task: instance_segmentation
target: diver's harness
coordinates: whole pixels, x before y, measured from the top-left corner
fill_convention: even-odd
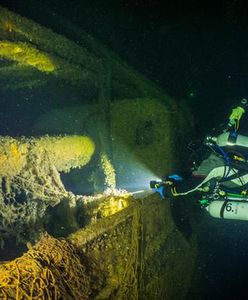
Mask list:
[[[240,119],[245,111],[243,106],[239,106],[232,110],[232,113],[229,118],[228,128],[221,134],[217,137],[208,137],[205,139],[205,143],[216,155],[224,160],[224,166],[222,176],[216,175],[216,170],[212,170],[209,174],[198,186],[191,190],[183,193],[178,193],[176,189],[176,183],[183,180],[181,177],[175,174],[168,176],[160,181],[151,181],[150,186],[164,198],[165,187],[169,188],[172,195],[175,196],[182,196],[197,191],[202,194],[202,198],[198,201],[202,208],[205,208],[211,216],[218,218],[248,220],[248,160],[236,150],[235,151],[231,150],[239,147],[248,149],[248,137],[237,134]],[[228,182],[235,182],[240,190],[229,189],[224,186]],[[242,98],[241,103],[247,106],[247,100]],[[224,149],[227,148],[228,152]]]
[[[227,132],[223,133],[216,138],[207,138],[206,145],[210,147],[215,153],[223,158],[225,162],[224,168],[225,168],[222,178],[217,179],[214,186],[199,200],[201,207],[206,209],[212,217],[220,218],[244,220],[248,220],[248,194],[247,190],[248,182],[248,162],[243,155],[236,151],[232,151],[226,152],[223,148],[228,146],[229,150],[233,147],[237,147],[248,148],[248,137],[240,135],[239,136],[236,131],[233,132]],[[229,189],[224,186],[225,182],[230,182],[235,180],[239,182],[240,191],[236,191],[233,189]]]
[[[239,193],[229,192],[225,191],[220,187],[218,182],[213,191],[203,196],[199,201],[201,207],[206,209],[211,216],[217,218],[231,219],[244,220],[248,221],[248,199],[246,191]]]

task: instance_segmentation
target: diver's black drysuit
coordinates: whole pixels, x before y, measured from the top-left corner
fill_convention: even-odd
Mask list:
[[[248,106],[248,102],[246,99],[242,99],[239,105],[233,109],[227,126],[219,136],[215,137],[208,137],[205,139],[205,143],[212,151],[208,158],[202,161],[199,167],[188,177],[184,181],[179,175],[170,175],[164,178],[155,188],[162,196],[184,196],[194,192],[207,192],[213,189],[217,183],[222,186],[229,189],[236,189],[236,191],[245,190],[248,185],[248,159],[245,158],[248,157],[248,137],[238,134],[239,123],[241,118]]]

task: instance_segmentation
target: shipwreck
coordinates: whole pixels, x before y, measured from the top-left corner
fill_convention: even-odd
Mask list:
[[[161,201],[158,195],[152,194],[148,187],[150,176],[161,176],[181,166],[184,154],[181,147],[185,144],[192,129],[192,118],[185,103],[171,98],[158,86],[150,81],[89,35],[68,23],[64,24],[63,35],[58,29],[62,21],[57,19],[57,28],[48,28],[0,6],[0,85],[1,97],[9,105],[3,106],[1,118],[9,131],[2,131],[0,138],[0,240],[1,244],[0,261],[0,299],[185,299],[191,284],[197,252],[195,234],[182,232],[176,223],[169,201]],[[11,108],[15,106],[19,107],[14,114]]]

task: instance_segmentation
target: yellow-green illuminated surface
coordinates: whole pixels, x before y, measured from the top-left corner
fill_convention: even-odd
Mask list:
[[[52,60],[48,55],[41,52],[30,45],[26,43],[16,42],[4,41],[0,41],[0,57],[10,60],[14,61],[22,65],[31,66],[37,69],[42,72],[46,72],[49,73],[54,72],[56,68],[55,64]]]

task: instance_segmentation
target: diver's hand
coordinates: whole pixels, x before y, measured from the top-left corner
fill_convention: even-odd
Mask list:
[[[174,181],[165,181],[159,185],[157,185],[154,189],[154,191],[160,194],[161,199],[170,198],[173,196],[172,192],[172,188],[176,185]]]
[[[160,194],[161,199],[165,199],[166,186],[164,185],[162,185],[157,188],[155,188],[155,191]]]
[[[182,177],[176,174],[172,174],[165,177],[160,181],[150,181],[150,187],[151,187],[153,191],[159,193],[162,199],[163,199],[166,197],[172,197],[173,195],[173,190],[178,182],[182,181],[183,179]]]

